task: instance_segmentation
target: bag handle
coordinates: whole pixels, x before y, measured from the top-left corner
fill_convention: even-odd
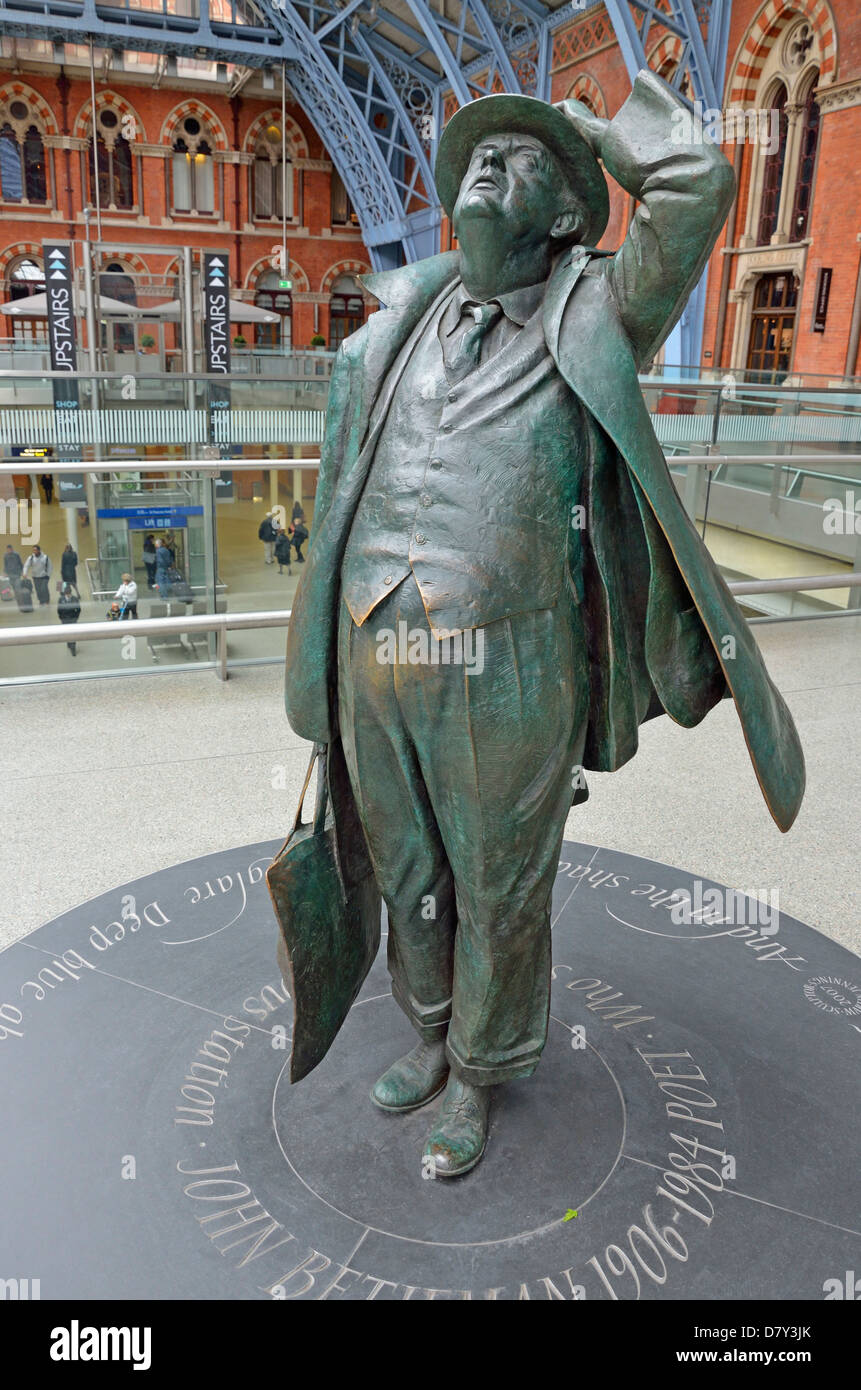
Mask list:
[[[328,793],[326,771],[326,744],[315,744],[304,780],[301,791],[292,833],[296,832],[302,824],[302,814],[305,798],[315,764],[319,759],[321,763],[318,774],[313,822],[313,829],[315,834],[321,833],[324,825],[328,802]]]

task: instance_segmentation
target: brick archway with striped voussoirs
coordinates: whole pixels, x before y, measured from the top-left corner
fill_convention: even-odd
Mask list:
[[[601,88],[595,79],[586,73],[581,73],[577,77],[567,94],[566,99],[574,99],[583,103],[598,117],[606,119],[608,114],[606,102]]]
[[[124,95],[108,89],[97,93],[96,108],[98,113],[108,109],[115,112],[119,121],[117,133],[122,134],[130,143],[146,141],[147,137],[144,123],[136,109]],[[92,134],[92,101],[88,98],[81,107],[74,121],[73,134],[75,138],[89,140]],[[127,134],[129,127],[129,121],[133,122],[134,130],[132,135]]]
[[[835,22],[827,0],[767,0],[750,25],[741,43],[730,68],[727,84],[727,106],[743,106],[757,101],[759,80],[770,52],[788,26],[799,19],[807,19],[817,37],[821,55],[818,84],[820,88],[835,82],[837,67],[837,35]]]
[[[273,108],[259,115],[249,127],[243,142],[243,151],[254,152],[258,143],[270,127],[277,127],[280,132],[281,124],[281,110]],[[285,121],[287,156],[288,161],[293,162],[310,157],[306,136],[296,121],[288,114]],[[280,156],[281,145],[279,140],[277,147]]]
[[[14,78],[3,82],[0,86],[0,108],[14,101],[22,101],[28,106],[28,119],[40,129],[43,135],[57,136],[59,132],[52,110],[43,96],[30,86]]]
[[[213,111],[203,102],[191,98],[171,110],[163,125],[160,136],[160,144],[172,146],[182,133],[182,123],[189,117],[195,117],[211,137],[216,151],[227,151],[230,147],[224,127]]]

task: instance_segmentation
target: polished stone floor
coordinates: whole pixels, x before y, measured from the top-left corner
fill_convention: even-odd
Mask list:
[[[58,914],[126,881],[196,856],[287,835],[309,750],[291,731],[282,712],[280,666],[241,668],[224,685],[209,671],[160,672],[139,678],[11,687],[1,689],[3,821],[0,866],[0,945],[7,945]],[[793,831],[783,837],[775,828],[761,799],[734,710],[726,701],[692,732],[661,718],[644,727],[638,757],[615,775],[588,775],[591,800],[570,815],[566,833],[571,839],[654,859],[744,890],[779,889],[780,908],[855,951],[860,950],[858,749],[861,742],[861,619],[836,619],[756,627],[765,658],[797,721],[807,760],[808,793]]]

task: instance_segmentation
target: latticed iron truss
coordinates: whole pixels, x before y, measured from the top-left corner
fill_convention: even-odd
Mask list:
[[[161,52],[168,63],[179,55],[257,68],[283,70],[290,88],[318,131],[346,187],[376,267],[381,268],[437,251],[441,216],[432,173],[437,141],[445,119],[460,105],[485,94],[505,91],[549,98],[554,32],[573,19],[588,24],[593,10],[608,14],[632,79],[661,39],[665,75],[688,101],[720,106],[731,0],[533,0],[181,0],[0,0],[0,31],[3,35],[46,39],[58,45],[93,42],[97,47]]]

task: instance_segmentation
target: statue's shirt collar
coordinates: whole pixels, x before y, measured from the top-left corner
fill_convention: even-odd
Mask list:
[[[546,287],[546,280],[495,296],[487,302],[494,302],[500,305],[506,317],[520,327],[524,326],[542,304]],[[450,312],[446,316],[451,331],[458,324],[464,304],[476,302],[470,295],[462,281],[458,280],[450,305]]]

